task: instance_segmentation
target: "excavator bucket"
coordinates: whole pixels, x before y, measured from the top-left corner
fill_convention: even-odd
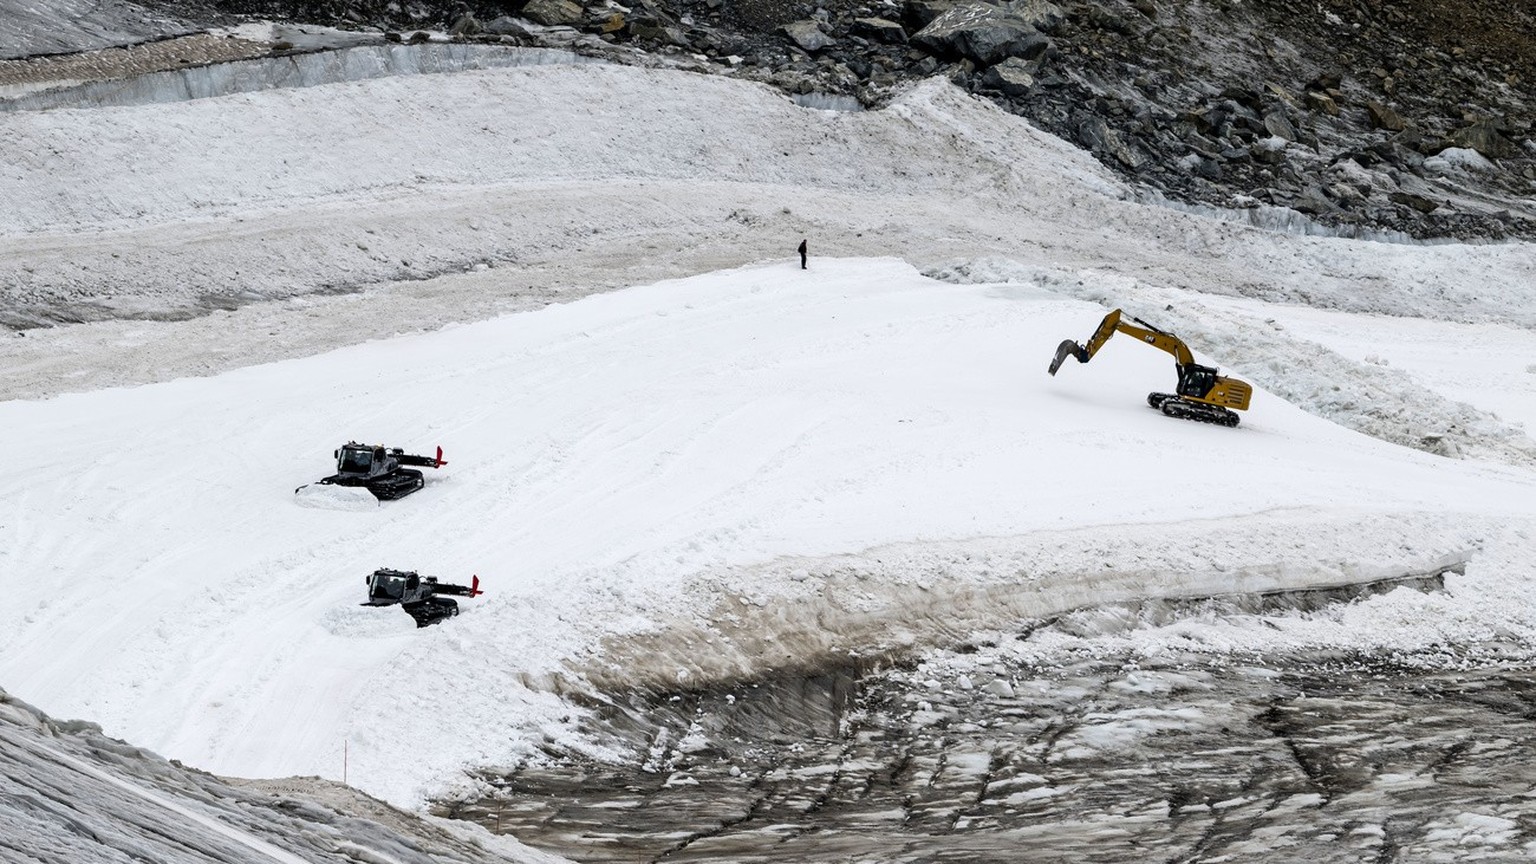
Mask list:
[[[1074,340],[1065,340],[1059,346],[1049,367],[1049,374],[1054,376],[1069,355],[1075,357],[1083,364],[1090,360],[1086,350]]]

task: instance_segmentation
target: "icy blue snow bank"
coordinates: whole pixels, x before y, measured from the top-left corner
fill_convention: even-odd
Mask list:
[[[90,82],[0,100],[0,111],[37,110],[137,105],[181,101],[280,88],[306,87],[392,76],[451,72],[501,67],[604,62],[569,50],[503,46],[429,43],[418,45],[382,44],[225,63],[148,74],[126,79]]]
[[[853,96],[823,93],[794,94],[791,99],[797,105],[803,108],[841,112],[856,112],[864,110],[861,102]]]

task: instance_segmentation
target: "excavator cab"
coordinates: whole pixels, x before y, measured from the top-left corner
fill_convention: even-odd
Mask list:
[[[1178,373],[1177,395],[1195,399],[1204,399],[1216,384],[1217,372],[1216,368],[1195,364],[1187,364],[1178,367]]]

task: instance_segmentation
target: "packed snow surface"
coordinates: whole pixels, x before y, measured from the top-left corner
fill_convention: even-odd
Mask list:
[[[1059,602],[1263,589],[1347,580],[1345,571],[1397,562],[1404,571],[1432,568],[1485,542],[1488,521],[1531,519],[1536,481],[1529,471],[1445,459],[1364,438],[1262,393],[1238,430],[1170,420],[1144,406],[1144,393],[1171,383],[1168,358],[1127,341],[1052,379],[1042,370],[1054,340],[1090,331],[1103,309],[1034,288],[936,283],[894,259],[819,260],[812,271],[774,263],[599,295],[542,310],[204,378],[0,405],[7,450],[29,457],[7,466],[4,569],[12,602],[0,614],[0,680],[57,713],[90,717],[151,749],[224,774],[338,776],[348,741],[351,783],[406,801],[462,764],[510,759],[532,728],[557,738],[572,707],[528,683],[595,648],[602,638],[710,611],[718,589],[795,607],[818,602],[795,573],[742,569],[791,557],[811,559],[918,541],[1043,549],[1055,530],[1093,538],[1080,552],[1058,547],[1002,582]],[[331,448],[350,437],[426,451],[442,443],[450,459],[414,497],[367,508],[298,506],[293,488],[328,472]],[[478,572],[490,592],[450,622],[420,633],[400,610],[362,607],[364,576],[378,566],[415,569],[459,582]],[[917,551],[904,566],[870,573],[869,594],[907,584],[940,554]],[[1204,557],[1198,568],[1146,537],[1148,522]],[[1000,625],[958,599],[933,613]],[[1513,575],[1488,573],[1467,588],[1466,604],[1488,602],[1476,585]],[[995,577],[949,572],[996,591]],[[412,739],[413,759],[398,758],[402,736]]]
[[[454,786],[464,768],[512,763],[548,741],[580,748],[569,689],[674,688],[854,651],[916,650],[959,634],[1103,601],[1332,585],[1458,567],[1441,595],[1401,591],[1278,626],[1211,630],[1213,652],[1324,646],[1405,653],[1433,646],[1522,653],[1536,634],[1530,550],[1536,509],[1530,419],[1529,247],[1412,247],[1270,234],[1136,203],[1083,154],[940,82],[927,82],[888,110],[844,114],[803,109],[757,85],[653,70],[572,66],[419,76],[161,105],[0,116],[0,142],[30,157],[0,171],[12,207],[0,215],[0,277],[10,309],[88,301],[114,313],[181,311],[210,284],[241,302],[320,291],[334,270],[364,281],[399,278],[399,258],[431,248],[460,270],[478,253],[497,266],[343,296],[250,305],[187,321],[105,321],[7,339],[0,405],[0,481],[0,684],[54,715],[82,717],[165,755],[220,774],[341,777],[406,805]],[[1113,306],[1181,332],[1203,358],[1258,386],[1239,429],[1170,420],[1146,407],[1145,394],[1173,388],[1172,358],[1122,337],[1052,379],[1044,368],[1061,339],[1085,339]],[[421,492],[396,503],[292,491],[332,470],[331,451],[350,438],[448,456]],[[365,575],[386,565],[486,587],[458,618],[420,632],[400,610],[362,607]],[[1465,380],[1475,363],[1449,351],[1469,332],[1508,347],[1513,388]],[[432,117],[430,138],[386,131],[415,116]],[[810,270],[788,256],[810,234]],[[262,273],[289,280],[269,294]]]

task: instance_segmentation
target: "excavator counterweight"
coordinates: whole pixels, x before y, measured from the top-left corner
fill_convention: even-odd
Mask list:
[[[1245,382],[1219,375],[1216,368],[1197,364],[1188,346],[1175,335],[1136,318],[1134,326],[1122,320],[1122,311],[1117,309],[1107,314],[1085,345],[1067,339],[1059,345],[1048,370],[1054,377],[1069,356],[1087,364],[1116,332],[1124,333],[1174,356],[1178,377],[1175,394],[1155,393],[1147,395],[1149,405],[1168,416],[1230,426],[1237,426],[1240,418],[1233,410],[1247,410],[1253,389]]]

